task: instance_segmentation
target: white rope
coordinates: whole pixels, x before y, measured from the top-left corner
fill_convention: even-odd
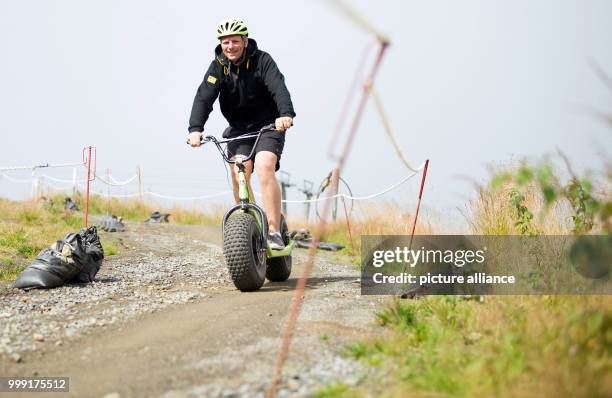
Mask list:
[[[108,180],[103,177],[99,175],[96,175],[96,179],[101,181],[103,183],[110,186],[122,186],[126,185],[130,183],[138,177],[138,175],[136,174],[126,181],[120,182],[116,180],[110,174]]]
[[[166,195],[150,191],[142,192],[142,195],[146,195],[160,198],[165,199],[182,201],[199,200],[212,198],[230,194],[233,192],[228,190],[226,191],[220,192],[212,194],[199,196],[176,196]],[[90,193],[96,194],[104,197],[125,198],[136,197],[140,195],[139,193],[119,194],[110,194],[97,191],[90,189]],[[81,185],[80,187],[84,190],[87,188]]]
[[[1,176],[5,178],[9,181],[19,183],[31,183],[33,179],[34,178],[24,179],[18,179],[10,176],[4,173],[0,173],[0,177]]]
[[[213,194],[201,196],[189,197],[181,197],[165,195],[160,194],[153,192],[148,191],[142,194],[147,194],[152,196],[166,199],[177,200],[196,200],[207,199],[221,196],[225,195],[230,194],[233,192],[229,190],[225,191],[224,191]]]
[[[73,187],[62,187],[56,186],[45,182],[44,187],[49,188],[56,191],[68,191],[73,189]]]
[[[51,164],[47,164],[49,163],[39,165],[27,166],[18,166],[6,167],[0,168],[0,171],[4,171],[27,170],[33,170],[39,168],[56,168],[67,167],[84,166],[84,162],[79,162],[77,163],[69,163]]]
[[[122,198],[130,198],[139,196],[139,194],[138,193],[124,194],[110,194],[97,191],[90,188],[89,193],[94,194],[105,197]],[[80,186],[81,189],[86,190],[86,187],[82,186]],[[143,194],[145,194],[144,191]]]
[[[212,178],[190,179],[183,179],[177,178],[173,179],[153,178],[146,177],[148,178],[143,178],[143,182],[149,183],[150,182],[178,183],[201,183],[199,184],[214,182],[221,182],[225,183],[227,180],[220,178]]]
[[[380,196],[398,187],[414,176],[424,167],[425,163],[423,163],[418,169],[397,183],[384,190],[377,193],[366,196],[356,197],[341,193],[337,196],[342,196],[347,199],[356,200],[366,200],[371,199],[375,197]]]
[[[74,184],[75,182],[80,183],[85,183],[86,181],[85,179],[75,180],[77,181],[72,180],[62,179],[57,178],[46,175],[42,175],[40,176],[50,181],[52,181],[60,183]]]
[[[389,187],[379,192],[370,195],[358,197],[349,195],[344,193],[339,193],[335,195],[327,197],[321,197],[316,199],[304,200],[281,200],[285,203],[313,203],[340,197],[352,200],[368,200],[385,194],[390,191],[395,189],[407,181],[424,168],[425,163],[423,163],[415,171]],[[199,196],[178,196],[166,195],[150,191],[143,192],[142,195],[146,195],[165,199],[183,201],[200,200],[213,198],[230,194],[233,192],[229,190],[212,194]],[[124,198],[136,197],[140,195],[139,193],[121,194],[112,194],[104,193],[90,189],[90,193],[96,194],[105,197]],[[255,192],[255,195],[262,197],[260,192]],[[82,190],[87,188],[81,186]]]
[[[48,164],[45,166],[43,167],[54,168],[70,167],[81,166],[85,166],[85,163],[81,162],[77,162],[79,163],[67,163],[50,165]]]
[[[353,196],[343,193],[339,193],[335,195],[327,197],[321,197],[313,199],[305,200],[281,200],[281,202],[288,203],[313,203],[340,197],[347,199],[359,201],[360,200],[368,200],[384,194],[398,187],[417,174],[420,170],[424,168],[425,163],[424,163],[412,173],[407,176],[395,184],[379,192],[370,195],[359,197]],[[255,192],[255,195],[262,196],[259,192]]]
[[[0,171],[8,171],[27,170],[32,170],[37,168],[46,167],[45,165],[39,165],[37,166],[20,166],[6,167],[0,168]]]
[[[133,176],[126,180],[121,182],[121,181],[116,180],[112,175],[109,175],[109,178],[114,185],[119,186],[126,185],[130,183],[135,180],[138,176],[138,174],[134,174]]]
[[[283,200],[280,202],[289,203],[313,203],[340,197],[347,199],[359,201],[360,200],[368,200],[383,195],[392,190],[397,188],[415,175],[424,168],[425,163],[423,163],[410,174],[398,182],[379,192],[370,195],[358,197],[342,193],[327,197],[322,197],[306,200]],[[142,192],[142,195],[146,195],[170,200],[185,201],[200,200],[213,198],[231,194],[233,191],[228,190],[212,194],[199,196],[175,196],[162,194],[151,191]],[[90,189],[90,193],[106,197],[123,198],[129,198],[141,196],[139,193],[119,194],[112,194],[104,193]],[[0,177],[3,177],[12,182],[25,183],[31,183],[32,179],[23,180],[8,176],[4,173],[0,173]],[[41,176],[52,181],[74,184],[72,180],[67,180],[57,179],[45,175]],[[47,183],[44,185],[56,190],[64,190],[71,189],[71,187],[57,187]],[[87,188],[82,185],[83,180],[78,180],[81,189],[85,190]],[[255,191],[255,195],[262,197],[261,193]],[[131,178],[132,181],[137,175]]]

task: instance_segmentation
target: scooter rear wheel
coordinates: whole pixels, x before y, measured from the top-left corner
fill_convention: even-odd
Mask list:
[[[282,282],[287,280],[291,274],[292,266],[292,258],[291,255],[288,256],[267,258],[267,268],[266,275],[267,279],[273,282]],[[289,244],[288,228],[284,217],[281,213],[280,226],[280,232],[285,245]]]

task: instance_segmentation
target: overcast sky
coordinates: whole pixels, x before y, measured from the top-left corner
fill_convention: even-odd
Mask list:
[[[129,177],[140,164],[146,187],[161,193],[191,196],[226,190],[224,168],[214,148],[189,149],[184,142],[193,97],[213,56],[216,23],[227,16],[243,17],[260,48],[270,53],[285,76],[297,115],[294,127],[288,133],[282,165],[296,183],[308,178],[318,184],[335,163],[327,155],[330,138],[361,53],[372,37],[326,1],[235,1],[228,3],[197,1],[86,1],[0,0],[0,167],[80,160],[81,147],[95,145],[98,151],[98,171],[110,168],[117,178]],[[455,219],[454,207],[463,205],[474,190],[468,179],[485,181],[486,165],[554,152],[557,147],[569,155],[578,170],[601,166],[600,152],[612,148],[612,130],[584,109],[612,110],[612,94],[593,71],[593,61],[612,76],[612,1],[571,0],[361,1],[349,2],[392,41],[375,82],[405,154],[415,164],[431,159],[424,203]],[[395,155],[370,101],[343,175],[357,195],[367,195],[387,188],[409,173]],[[413,204],[419,188],[417,178],[382,198]],[[26,186],[0,180],[0,196],[19,197],[30,192]],[[216,105],[205,130],[218,136],[226,125]],[[71,170],[53,170],[52,175],[70,179]],[[300,192],[290,191],[293,200],[301,198]],[[133,186],[116,192],[134,192]]]

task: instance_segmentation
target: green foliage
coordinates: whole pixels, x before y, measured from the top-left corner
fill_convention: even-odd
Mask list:
[[[89,198],[89,210],[90,214],[100,215],[113,214],[121,217],[125,220],[142,221],[149,217],[153,210],[151,206],[142,201],[136,200],[121,200],[117,198],[107,198],[97,195],[91,195]],[[72,198],[74,201],[78,203],[82,211],[85,207],[85,197],[81,193]],[[62,197],[54,198],[54,202],[59,202]]]
[[[386,308],[382,311],[376,314],[377,321],[382,326],[393,326],[402,330],[407,330],[417,325],[417,316],[416,312],[417,307],[413,306],[408,306],[394,305]]]
[[[594,223],[594,213],[598,210],[600,203],[592,197],[590,192],[592,188],[592,184],[586,178],[581,181],[577,178],[573,177],[566,186],[564,192],[565,196],[569,201],[575,213],[572,217],[574,224],[574,233],[579,234],[586,233],[592,230]]]
[[[24,266],[31,262],[43,248],[62,238],[68,233],[80,230],[84,225],[84,211],[70,212],[64,209],[66,195],[58,195],[39,201],[27,201],[19,202],[0,199],[0,280],[14,280]],[[150,216],[153,211],[151,206],[141,201],[135,200],[121,201],[117,199],[108,200],[93,194],[90,198],[90,215],[111,213],[121,216],[125,219],[142,221]],[[222,213],[206,214],[196,209],[190,210],[177,208],[168,210],[172,214],[171,221],[186,224],[207,224],[220,225]],[[115,244],[108,242],[102,242],[107,256],[116,255],[119,251]],[[82,195],[78,194],[72,198],[82,210],[86,201]]]
[[[0,235],[0,248],[11,248],[15,255],[19,255],[31,258],[41,251],[43,247],[32,243],[31,238],[24,228],[20,228],[13,231],[6,231]]]
[[[59,205],[48,202],[43,203],[31,202],[14,202],[0,199],[0,280],[9,281],[14,280],[27,264],[35,258],[41,250],[61,238],[69,232],[73,232],[81,228],[83,224],[83,217],[79,214],[65,213]]]
[[[23,270],[23,266],[16,266],[10,259],[5,262],[4,259],[0,258],[0,281],[14,281],[18,277],[19,273]]]
[[[533,236],[538,234],[537,230],[532,226],[533,215],[525,205],[525,196],[515,189],[511,189],[509,193],[509,198],[514,220],[514,225],[521,235],[526,235]]]
[[[492,190],[495,191],[499,190],[502,186],[511,181],[513,176],[512,174],[508,172],[503,172],[505,173],[499,173],[493,176],[490,183],[491,187]]]
[[[112,243],[108,241],[102,241],[102,244],[104,252],[105,257],[107,257],[115,255],[119,253],[119,251],[117,247]]]
[[[342,383],[331,383],[322,389],[318,391],[314,394],[314,397],[319,398],[350,398],[362,396],[360,394],[358,395],[355,393],[350,391],[348,386]]]
[[[572,219],[573,223],[573,233],[578,234],[590,233],[593,229],[596,221],[600,221],[603,232],[612,233],[612,227],[610,221],[612,214],[612,202],[609,197],[597,198],[593,195],[593,183],[588,177],[579,178],[573,175],[564,187],[557,182],[554,169],[550,162],[546,161],[536,166],[530,166],[524,161],[516,171],[499,173],[492,177],[490,184],[492,190],[497,191],[507,185],[511,185],[510,200],[515,227],[524,235],[535,235],[541,233],[532,226],[533,215],[525,205],[524,191],[529,184],[534,183],[538,188],[544,200],[545,210],[549,209],[554,203],[560,200],[566,200],[570,204],[573,211]]]
[[[374,375],[368,378],[368,382],[342,392],[348,396],[453,396],[460,397],[483,396],[602,396],[610,385],[599,381],[612,369],[612,316],[606,298],[544,296],[540,297],[488,297],[486,302],[458,297],[441,296],[412,301],[395,300],[377,314],[377,322],[386,329],[383,337],[357,342],[350,347],[348,355],[368,365],[375,365]]]
[[[515,178],[516,183],[520,186],[524,186],[531,182],[534,176],[534,171],[524,163],[523,163],[516,173]]]
[[[364,343],[358,342],[349,347],[349,351],[348,354],[358,359],[365,357],[368,351],[368,348]]]
[[[16,216],[17,220],[24,224],[31,225],[36,225],[42,222],[43,216],[42,212],[38,208],[26,207],[17,212]]]
[[[538,167],[535,171],[537,178],[538,183],[545,201],[546,205],[549,206],[554,202],[558,194],[555,188],[555,183],[554,172],[552,167],[549,163],[545,163]]]

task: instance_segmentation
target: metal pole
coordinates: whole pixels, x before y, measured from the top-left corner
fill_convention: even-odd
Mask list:
[[[332,172],[331,182],[332,188],[331,197],[333,198],[332,217],[333,221],[335,222],[337,217],[337,213],[338,201],[337,197],[334,196],[338,194],[339,178],[339,168],[334,168]]]
[[[110,175],[110,170],[108,167],[106,170],[107,187],[107,214],[110,215],[111,211],[110,212],[111,200],[111,195],[110,191],[111,187],[110,182],[111,184]]]
[[[427,158],[423,172],[421,184],[419,194],[417,206],[414,219],[410,238],[409,243],[408,250],[411,250],[414,236],[418,217],[421,203],[422,199],[422,195],[427,173],[429,160]],[[410,295],[414,294],[413,290],[412,292],[405,292],[399,296],[404,299],[412,296]],[[402,274],[406,272],[407,264],[405,264],[402,270]]]
[[[355,248],[355,246],[352,234],[350,222],[349,215],[346,204],[345,198],[341,197],[343,205],[347,227],[351,245],[351,254],[354,254]]]
[[[425,163],[420,189],[415,217],[413,223],[409,248],[411,248],[416,226],[418,216],[422,198],[423,190],[426,178],[428,167],[429,159],[427,159]]]
[[[282,206],[282,212],[286,217],[287,215],[287,205],[285,201],[283,200],[286,200],[286,184],[283,182],[281,182],[281,196],[283,201],[281,202]]]
[[[88,214],[89,196],[90,188],[91,166],[91,159],[92,147],[90,146],[86,148],[88,153],[87,158],[87,173],[86,192],[86,196],[85,217],[85,226],[87,229],[88,225]]]
[[[139,165],[137,167],[138,182],[138,186],[139,198],[141,202],[142,200],[142,190],[141,169]]]
[[[73,167],[73,198],[74,198],[77,192],[77,174],[76,167]]]
[[[39,186],[40,183],[38,179],[35,175],[35,168],[33,168],[32,171],[32,197],[33,199],[37,199],[38,194]]]
[[[309,218],[311,204],[310,202],[306,202],[305,205],[305,221],[308,222]],[[312,199],[313,195],[313,193],[311,192],[305,192],[306,200],[310,201]]]
[[[290,183],[290,173],[288,173],[284,171],[280,171],[280,175],[281,195],[281,199],[284,201],[281,202],[282,206],[282,212],[287,218],[287,206],[286,202],[283,202],[287,199],[286,192],[286,188],[293,186],[294,185]]]
[[[312,198],[314,196],[313,189],[313,184],[311,181],[305,180],[303,182],[303,189],[301,189],[301,192],[306,196],[305,209],[305,221],[308,222],[309,218],[310,211],[310,207],[311,203],[309,202]]]

